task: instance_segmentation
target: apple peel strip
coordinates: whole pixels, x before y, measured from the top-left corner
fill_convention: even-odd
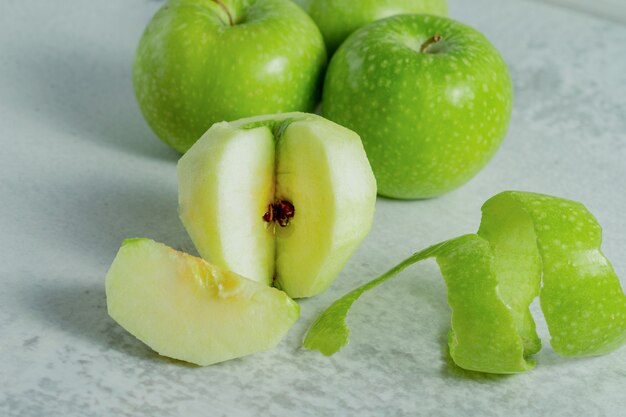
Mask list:
[[[482,207],[482,221],[478,232],[443,242],[416,253],[376,279],[354,290],[336,301],[314,321],[304,340],[304,347],[331,356],[349,342],[349,330],[345,321],[350,307],[365,292],[390,279],[409,266],[427,258],[436,258],[448,289],[448,302],[452,311],[449,348],[452,359],[461,368],[483,372],[505,374],[523,372],[533,368],[536,362],[529,358],[542,348],[529,307],[538,295],[551,338],[550,342],[554,350],[561,355],[577,357],[601,355],[616,349],[626,341],[626,298],[612,266],[600,250],[602,230],[594,216],[580,203],[556,197],[525,192],[507,191],[492,197]]]

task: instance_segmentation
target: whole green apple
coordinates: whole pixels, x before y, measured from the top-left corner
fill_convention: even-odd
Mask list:
[[[354,0],[350,1],[342,0],[296,0],[310,15],[317,24],[323,35],[329,54],[332,54],[347,37],[357,29],[371,22],[394,15],[412,13],[425,13],[446,16],[448,9],[446,0]]]
[[[317,103],[326,59],[325,47],[319,30],[309,16],[290,0],[169,0],[156,14],[147,27],[139,43],[133,69],[133,79],[136,95],[143,114],[151,127],[162,140],[180,152],[185,152],[213,123],[261,114],[295,111],[312,111]]]
[[[394,198],[409,199],[434,197],[459,187],[484,167],[499,147],[508,127],[512,105],[512,86],[505,62],[492,44],[478,31],[448,18],[423,15],[399,15],[375,22],[362,28],[349,37],[333,57],[327,72],[323,95],[323,112],[326,117],[355,131],[360,135],[377,180],[379,194]]]

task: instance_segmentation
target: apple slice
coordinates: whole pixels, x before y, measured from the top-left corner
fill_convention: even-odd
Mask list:
[[[299,306],[283,292],[214,266],[199,258],[175,250],[149,239],[140,238],[125,240],[106,276],[106,294],[109,315],[123,327],[140,340],[162,355],[204,366],[270,349],[276,345],[299,317]]]
[[[318,116],[300,112],[251,118],[229,123],[225,122],[214,125],[181,159],[178,164],[180,217],[202,257],[213,263],[269,285],[273,283],[293,297],[308,297],[325,291],[369,231],[373,218],[376,195],[376,183],[358,134]]]
[[[273,228],[262,218],[268,209],[268,202],[274,201],[274,164],[275,148],[274,137],[269,129],[262,127],[243,130],[234,128],[225,122],[216,125],[189,151],[185,155],[178,164],[180,217],[201,256],[210,262],[225,267],[251,279],[270,285],[274,271],[275,246]]]

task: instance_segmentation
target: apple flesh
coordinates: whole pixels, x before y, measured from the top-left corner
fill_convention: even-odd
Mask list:
[[[292,297],[308,297],[320,293],[329,286],[368,232],[372,224],[376,195],[376,183],[358,134],[313,114],[292,113],[257,117],[230,123],[225,122],[214,125],[180,160],[178,166],[179,188],[179,214],[199,253],[208,261],[268,285],[276,285]]]
[[[312,111],[319,100],[326,55],[323,39],[316,25],[302,9],[288,0],[169,0],[155,15],[147,27],[139,43],[133,68],[133,81],[138,102],[145,118],[158,137],[178,151],[184,152],[214,123],[262,114],[290,111]]]
[[[212,265],[199,258],[176,251],[164,245],[148,239],[129,239],[123,243],[106,277],[106,294],[109,315],[123,327],[140,340],[162,355],[204,366],[270,349],[275,347],[299,317],[299,306],[283,292]]]
[[[374,21],[398,14],[413,14],[420,13],[446,16],[448,11],[446,0],[355,0],[350,1],[342,0],[302,0],[297,2],[309,13],[320,29],[324,38],[329,54],[332,54],[351,33],[363,26]]]
[[[326,77],[323,95],[323,110],[326,117],[355,131],[360,135],[377,180],[379,193],[389,197],[407,199],[434,197],[455,189],[469,180],[483,168],[495,153],[506,133],[512,107],[512,86],[505,63],[496,49],[482,34],[470,27],[444,17],[420,15],[399,15],[375,22],[360,29],[352,35],[333,56]]]

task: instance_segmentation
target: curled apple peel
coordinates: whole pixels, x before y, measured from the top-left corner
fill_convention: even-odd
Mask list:
[[[448,289],[448,299],[452,312],[449,346],[451,357],[457,365],[465,369],[491,373],[518,373],[531,369],[536,363],[529,357],[540,350],[541,344],[528,306],[538,295],[551,337],[550,343],[556,352],[565,356],[593,356],[607,353],[621,346],[626,340],[626,298],[613,268],[600,250],[601,227],[591,213],[580,203],[560,198],[525,192],[508,191],[492,197],[482,207],[483,215],[479,231],[440,243],[415,254],[376,279],[340,298],[316,319],[305,337],[304,346],[331,356],[348,343],[349,329],[344,321],[351,306],[362,294],[394,276],[403,269],[419,261],[433,257],[437,260]]]

